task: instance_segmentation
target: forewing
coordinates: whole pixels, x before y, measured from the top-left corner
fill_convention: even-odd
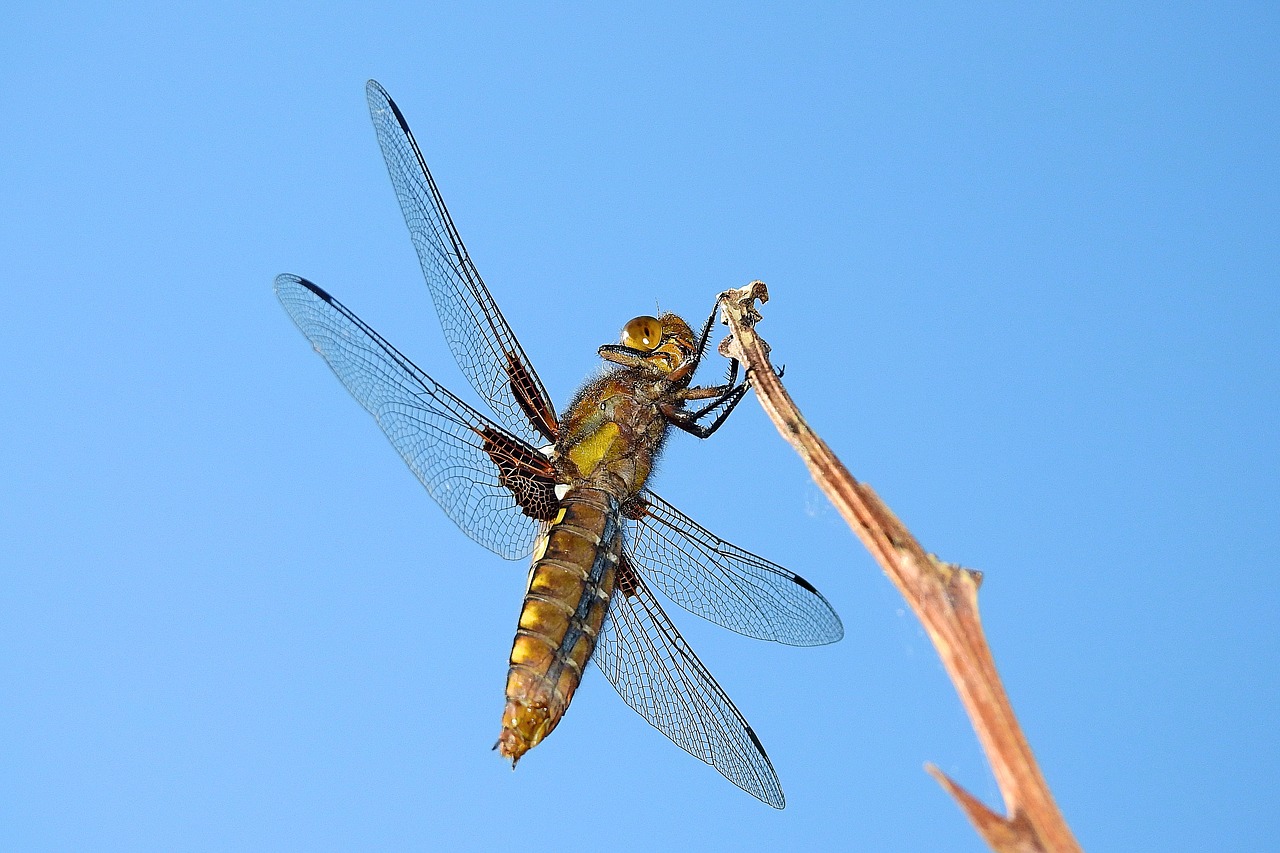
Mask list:
[[[685,751],[711,765],[733,783],[775,808],[783,809],[785,802],[777,774],[752,728],[689,647],[656,600],[625,559],[619,565],[617,587],[593,659],[627,704]]]
[[[381,86],[371,79],[366,88],[369,108],[381,150],[449,346],[461,370],[507,428],[525,440],[538,444],[554,441],[558,432],[554,406],[506,321],[477,272],[451,220],[441,196],[401,112]]]
[[[275,282],[275,291],[290,316],[350,392],[373,416],[407,464],[448,515],[467,535],[504,558],[513,559],[529,554],[539,527],[536,520],[547,517],[555,503],[551,470],[538,452],[465,404],[424,373],[348,309],[313,283],[292,275],[280,275]]]
[[[629,544],[632,560],[644,578],[685,609],[729,629],[748,636],[794,645],[819,645],[837,641],[844,635],[841,621],[827,600],[803,577],[715,536],[651,491],[643,491],[635,514],[644,513],[629,528]]]

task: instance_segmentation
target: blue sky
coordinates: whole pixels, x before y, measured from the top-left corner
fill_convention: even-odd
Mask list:
[[[672,608],[680,627],[762,737],[788,794],[785,812],[765,808],[647,727],[592,670],[563,725],[513,772],[491,753],[525,567],[494,558],[454,529],[289,322],[271,292],[274,274],[295,271],[325,286],[443,383],[469,392],[444,344],[368,123],[363,81],[377,77],[405,111],[478,267],[561,406],[626,319],[659,307],[701,318],[718,291],[762,277],[773,293],[762,330],[811,424],[937,554],[985,570],[982,614],[1002,675],[1060,805],[1087,850],[1251,850],[1275,845],[1280,677],[1277,508],[1280,310],[1280,15],[1268,4],[1104,4],[1068,9],[900,4],[875,8],[651,5],[621,13],[583,6],[354,5],[340,11],[299,2],[178,10],[171,5],[26,5],[0,24],[0,284],[5,295],[0,430],[0,847],[7,849],[483,849],[606,843],[614,850],[984,850],[921,764],[932,760],[992,805],[999,792],[923,631],[750,399],[710,442],[675,436],[656,480],[658,491],[711,529],[810,578],[844,617],[844,642],[801,650],[740,638]]]

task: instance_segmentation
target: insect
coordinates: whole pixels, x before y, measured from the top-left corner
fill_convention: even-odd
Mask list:
[[[275,292],[291,317],[354,397],[370,412],[427,491],[468,536],[505,559],[533,556],[527,589],[510,658],[498,751],[514,763],[557,727],[592,659],[630,706],[672,741],[766,803],[782,809],[784,798],[776,772],[751,727],[679,634],[650,587],[689,611],[743,635],[795,645],[818,645],[840,640],[843,626],[827,601],[804,578],[712,535],[647,487],[649,474],[671,426],[703,438],[715,432],[749,387],[732,362],[726,382],[706,387],[691,384],[711,332],[714,311],[698,333],[675,314],[636,317],[625,325],[619,342],[598,348],[610,368],[580,389],[561,417],[469,257],[401,111],[377,82],[368,81],[366,92],[377,137],[450,349],[467,379],[497,416],[492,420],[445,389],[323,289],[293,274],[276,277]]]

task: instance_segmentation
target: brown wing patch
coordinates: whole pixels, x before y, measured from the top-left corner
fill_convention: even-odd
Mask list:
[[[498,480],[501,485],[511,491],[524,514],[540,521],[554,520],[560,504],[555,494],[555,472],[549,461],[527,445],[488,426],[474,430],[484,439],[483,449],[498,469]]]
[[[555,442],[559,434],[559,428],[554,411],[550,408],[540,390],[539,386],[529,372],[524,363],[515,352],[505,352],[507,362],[506,369],[511,389],[518,405],[536,429],[551,442]]]
[[[640,496],[636,496],[622,504],[622,511],[624,516],[629,519],[634,521],[638,521],[647,517],[650,513],[650,507],[646,500]]]
[[[623,552],[618,564],[615,577],[615,591],[628,599],[636,594],[638,586],[641,582],[636,574],[627,554]]]

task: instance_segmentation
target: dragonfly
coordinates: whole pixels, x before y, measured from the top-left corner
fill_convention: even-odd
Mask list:
[[[715,310],[698,332],[675,314],[637,316],[624,326],[618,343],[598,348],[607,370],[581,387],[560,415],[462,243],[437,186],[400,109],[375,80],[365,90],[378,141],[449,348],[466,378],[492,411],[490,418],[439,384],[329,293],[299,275],[278,275],[274,288],[287,313],[351,394],[371,414],[402,458],[451,520],[472,539],[505,559],[533,558],[509,663],[498,751],[513,764],[551,733],[564,715],[591,660],[628,705],[670,740],[767,804],[782,809],[786,801],[776,772],[755,732],[677,630],[653,590],[691,613],[746,636],[800,646],[828,644],[843,637],[842,623],[827,600],[805,578],[713,535],[647,487],[649,476],[671,428],[705,439],[719,428],[750,386],[732,361],[725,381],[704,387],[691,384],[709,342]]]

